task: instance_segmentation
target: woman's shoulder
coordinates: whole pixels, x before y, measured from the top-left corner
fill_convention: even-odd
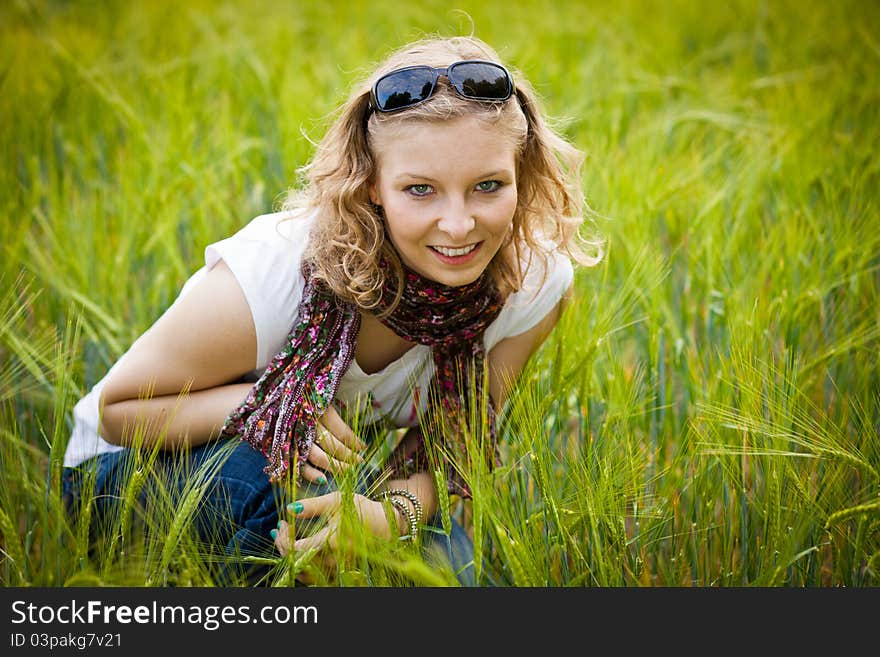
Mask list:
[[[509,294],[498,317],[487,329],[485,336],[486,348],[490,349],[502,339],[523,333],[539,323],[556,305],[572,284],[574,272],[571,260],[562,252],[547,242],[540,253],[524,248],[521,257],[521,265],[523,273],[523,280],[520,288]]]
[[[205,263],[208,269],[212,268],[219,259],[237,259],[254,271],[276,269],[280,265],[288,265],[281,270],[290,269],[296,260],[294,270],[299,270],[298,262],[308,241],[313,215],[303,210],[289,210],[264,214],[255,217],[230,236],[208,245],[205,249]]]
[[[304,245],[308,238],[310,228],[315,214],[304,209],[292,209],[267,213],[254,217],[231,236],[221,241],[232,240],[239,242],[262,242],[268,245],[284,246],[286,244]]]
[[[521,288],[510,295],[508,302],[514,304],[527,304],[537,300],[542,295],[553,294],[562,286],[563,293],[571,283],[574,271],[571,259],[552,242],[546,241],[541,243],[541,251],[537,252],[527,248],[523,250],[521,257],[521,265],[523,273],[523,280]]]
[[[205,249],[205,267],[210,270],[222,259],[230,269],[243,292],[250,308],[257,336],[257,363],[258,369],[266,364],[282,342],[295,318],[304,285],[301,269],[302,257],[307,244],[313,216],[307,212],[295,210],[269,213],[255,217],[230,237],[208,245]]]

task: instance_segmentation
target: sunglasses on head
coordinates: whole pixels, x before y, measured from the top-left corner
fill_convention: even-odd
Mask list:
[[[370,110],[384,112],[392,112],[411,107],[425,101],[434,94],[439,76],[445,76],[451,85],[460,96],[477,101],[501,102],[510,98],[514,91],[514,85],[510,73],[501,65],[491,62],[479,60],[463,60],[444,67],[433,67],[424,65],[401,68],[386,74],[377,80],[372,89],[370,103]]]

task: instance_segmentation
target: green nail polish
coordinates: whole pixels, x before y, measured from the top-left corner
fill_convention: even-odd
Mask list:
[[[294,513],[297,514],[301,513],[304,509],[304,505],[300,502],[296,502],[294,505]]]
[[[278,532],[277,529],[272,529],[270,532],[270,536],[271,536],[273,540],[277,537]]]
[[[319,485],[323,486],[327,484],[327,479],[323,476],[321,476],[317,478],[316,483]]]
[[[282,522],[280,519],[276,525],[277,529],[281,529],[282,523]]]

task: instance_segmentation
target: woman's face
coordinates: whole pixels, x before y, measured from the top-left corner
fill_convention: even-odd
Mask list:
[[[517,204],[516,171],[516,145],[511,137],[495,124],[484,123],[474,117],[462,117],[444,122],[414,122],[386,128],[376,146],[376,177],[370,189],[371,202],[383,207],[388,235],[405,265],[428,279],[450,286],[461,286],[475,281],[487,267],[499,249],[511,225]]]

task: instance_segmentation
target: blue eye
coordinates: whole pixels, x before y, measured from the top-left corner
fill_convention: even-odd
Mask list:
[[[481,192],[493,192],[498,190],[502,185],[501,181],[493,180],[486,181],[482,181],[476,185],[476,189]]]
[[[416,185],[411,185],[406,188],[407,191],[415,196],[425,196],[429,194],[433,191],[431,186],[427,184],[414,184]]]

